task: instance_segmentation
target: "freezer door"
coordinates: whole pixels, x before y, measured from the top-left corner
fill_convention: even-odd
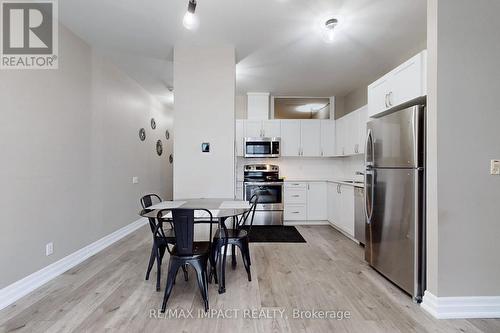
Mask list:
[[[373,169],[373,175],[374,179],[373,183],[372,200],[373,209],[371,218],[367,227],[367,241],[370,245],[366,247],[366,258],[373,267],[401,288],[416,298],[420,297],[422,291],[421,262],[422,257],[420,240],[421,234],[421,196],[423,171],[408,169]]]
[[[393,168],[415,168],[424,166],[424,148],[425,144],[424,137],[424,106],[419,105],[400,110],[377,119],[371,120],[368,124],[368,131],[372,137],[367,137],[367,145],[370,145],[371,150],[367,152],[367,162],[372,162],[374,167]],[[372,140],[371,144],[368,140]]]

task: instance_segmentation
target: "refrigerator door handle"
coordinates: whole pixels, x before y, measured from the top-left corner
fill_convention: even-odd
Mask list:
[[[372,129],[368,129],[365,145],[365,164],[367,168],[369,167],[373,167],[374,165],[374,160],[373,162],[374,156],[374,147]]]
[[[369,167],[366,171],[365,176],[365,207],[364,212],[365,210],[366,223],[371,225],[371,221],[373,213],[373,208],[374,188],[374,184],[375,170],[370,168]]]

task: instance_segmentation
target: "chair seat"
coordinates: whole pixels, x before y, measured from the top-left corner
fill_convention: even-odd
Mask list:
[[[248,237],[248,233],[246,230],[240,229],[227,229],[227,238],[231,239],[232,238],[243,238]],[[218,239],[222,237],[223,239],[225,236],[225,234],[223,230],[219,229],[215,232],[214,239]]]
[[[188,257],[194,257],[207,255],[207,257],[210,253],[210,242],[193,242],[193,255],[191,256],[186,256]],[[170,256],[185,257],[187,257],[183,255],[179,255],[177,251],[177,247],[175,245]]]

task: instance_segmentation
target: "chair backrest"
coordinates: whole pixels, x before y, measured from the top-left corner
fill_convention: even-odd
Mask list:
[[[156,194],[148,194],[144,196],[139,200],[143,209],[147,208],[162,201],[162,199]]]
[[[191,209],[178,208],[174,209],[165,209],[158,212],[157,217],[160,226],[165,221],[170,221],[166,216],[170,211],[172,215],[171,222],[173,226],[175,234],[177,255],[182,256],[189,256],[193,255],[194,235],[195,211],[204,211],[208,213],[209,221],[205,217],[204,222],[209,223],[210,225],[209,243],[211,242],[212,234],[213,215],[209,210],[203,209]]]
[[[156,194],[148,194],[143,196],[140,200],[141,205],[143,209],[150,207],[155,204],[162,202],[162,199]],[[149,225],[154,237],[160,237],[164,235],[162,226],[162,224],[158,230],[157,230],[156,226],[157,226],[156,220],[153,218],[149,218]],[[160,232],[163,235],[159,235]]]
[[[253,223],[256,207],[258,203],[259,197],[258,193],[256,193],[250,198],[249,203],[251,206],[249,210],[243,214],[238,224],[238,229],[244,226],[248,226],[250,230],[253,225]]]

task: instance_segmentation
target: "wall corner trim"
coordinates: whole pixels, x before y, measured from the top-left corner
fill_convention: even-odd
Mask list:
[[[57,261],[7,286],[0,290],[0,311],[46,283],[81,263],[87,259],[103,250],[109,246],[147,224],[147,218],[142,218],[121,228],[102,238],[80,249]]]
[[[481,296],[459,297],[437,297],[428,291],[425,291],[421,305],[422,308],[433,316],[438,319],[461,319],[484,318],[500,318],[500,296]]]

